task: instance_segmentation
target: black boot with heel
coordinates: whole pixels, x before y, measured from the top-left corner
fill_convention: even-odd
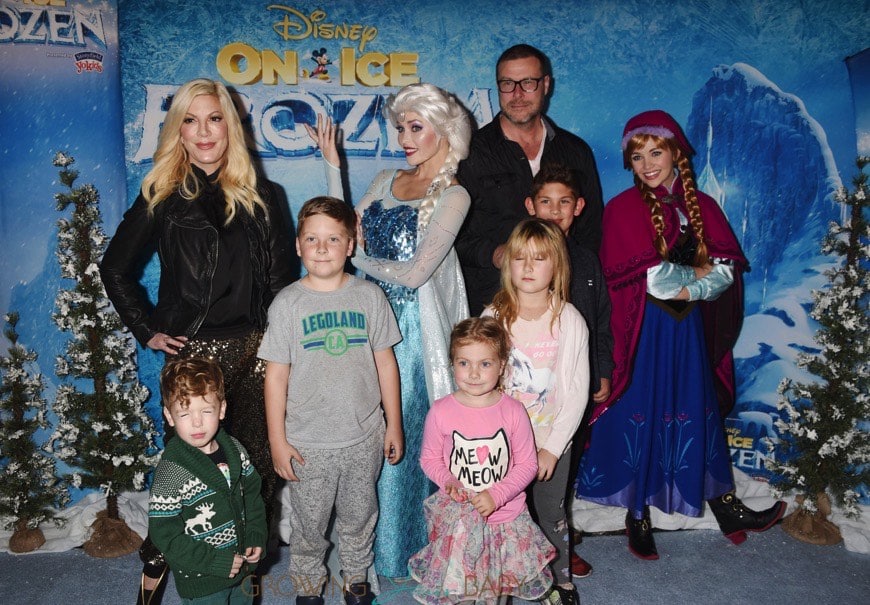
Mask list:
[[[147,535],[139,549],[139,556],[143,564],[142,573],[136,605],[160,605],[167,582],[165,578],[168,568],[163,554],[151,541]],[[145,578],[156,580],[157,584],[154,589],[145,589]]]
[[[734,544],[738,545],[745,541],[747,531],[760,532],[767,530],[782,518],[788,505],[782,501],[778,501],[770,508],[760,511],[755,511],[745,506],[732,491],[717,498],[707,501],[724,535]]]
[[[649,507],[644,507],[642,519],[634,519],[631,510],[627,511],[625,523],[626,525],[626,532],[629,542],[629,550],[637,557],[646,560],[656,560],[659,558],[652,534],[652,527],[650,518]]]

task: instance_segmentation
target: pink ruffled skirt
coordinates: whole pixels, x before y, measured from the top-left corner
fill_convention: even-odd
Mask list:
[[[468,601],[496,600],[499,596],[511,595],[530,601],[541,599],[552,586],[552,575],[547,565],[555,556],[555,550],[525,509],[514,521],[490,525],[469,503],[458,503],[440,489],[423,502],[429,534],[429,544],[410,558],[408,565],[410,574],[418,583],[413,595],[417,601],[426,605],[445,605]]]

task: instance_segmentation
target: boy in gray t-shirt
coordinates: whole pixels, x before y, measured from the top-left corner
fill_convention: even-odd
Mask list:
[[[366,574],[373,561],[372,545],[378,513],[376,483],[384,458],[394,465],[403,457],[403,442],[398,369],[392,346],[402,340],[396,320],[381,288],[344,272],[345,262],[355,248],[356,216],[351,207],[336,198],[317,197],[305,203],[299,213],[296,247],[308,274],[279,292],[269,309],[268,325],[257,355],[267,361],[265,388],[268,435],[274,467],[279,475],[290,483],[290,571],[297,592],[296,605],[323,605],[322,589],[327,577],[325,529],[334,507],[346,605],[371,605],[374,599]]]

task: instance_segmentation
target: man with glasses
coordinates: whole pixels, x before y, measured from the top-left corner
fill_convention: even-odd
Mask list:
[[[495,64],[500,113],[473,135],[468,156],[459,166],[458,179],[471,195],[471,208],[455,244],[466,283],[471,315],[478,316],[500,286],[500,271],[505,243],[514,227],[529,215],[524,201],[531,193],[532,181],[542,165],[552,162],[563,164],[573,172],[586,205],[571,227],[567,236],[597,254],[601,238],[602,198],[600,183],[592,151],[582,139],[557,126],[544,115],[547,98],[552,84],[549,60],[541,51],[529,45],[519,44],[504,51]],[[571,577],[580,578],[590,575],[592,567],[574,552],[571,561]],[[552,605],[574,605],[578,600],[576,590],[558,590],[559,599],[546,598]]]
[[[575,221],[569,236],[585,247],[597,253],[601,237],[602,195],[592,150],[582,139],[558,127],[543,114],[551,84],[549,61],[541,51],[529,45],[521,44],[505,50],[496,63],[496,75],[500,112],[493,120],[474,134],[468,158],[460,164],[458,178],[472,198],[471,209],[455,244],[465,278],[471,315],[479,315],[498,289],[503,246],[513,228],[528,215],[523,202],[531,190],[532,180],[542,164],[558,162],[574,171],[586,202],[585,209]]]

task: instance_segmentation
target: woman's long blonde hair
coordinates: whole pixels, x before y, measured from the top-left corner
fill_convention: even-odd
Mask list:
[[[249,215],[253,215],[256,207],[266,208],[257,188],[257,175],[246,144],[240,119],[227,88],[220,82],[202,78],[189,81],[181,86],[173,96],[159,136],[157,149],[153,157],[153,167],[143,179],[142,191],[150,212],[177,190],[186,201],[196,199],[200,192],[200,183],[195,177],[187,152],[181,142],[181,126],[191,104],[197,96],[210,95],[218,99],[227,129],[227,149],[222,160],[217,182],[223,191],[226,204],[226,224],[233,219],[240,205]]]
[[[552,313],[551,328],[555,325],[564,305],[568,300],[570,289],[570,264],[564,236],[558,226],[553,223],[539,219],[526,219],[516,226],[506,242],[501,269],[501,288],[495,295],[492,302],[494,314],[508,333],[519,315],[519,303],[516,288],[511,279],[510,263],[512,259],[522,257],[533,250],[547,258],[553,259],[553,277],[550,285],[549,302]]]
[[[709,262],[709,256],[704,237],[705,235],[703,222],[698,201],[694,175],[689,158],[681,151],[675,139],[656,136],[651,134],[641,133],[633,136],[629,139],[623,152],[626,166],[631,166],[630,158],[633,153],[642,148],[649,142],[662,149],[667,148],[672,154],[683,186],[686,205],[689,215],[689,221],[697,241],[697,248],[694,262],[695,266],[701,267]],[[668,260],[668,247],[664,237],[664,221],[660,199],[656,197],[652,190],[634,173],[634,181],[650,211],[652,223],[656,233],[654,246],[662,259]]]
[[[418,232],[422,233],[428,225],[436,204],[442,193],[453,181],[460,161],[468,156],[472,128],[468,113],[455,96],[434,85],[425,83],[407,85],[397,93],[388,98],[383,114],[395,126],[406,112],[414,112],[418,114],[432,126],[438,136],[447,138],[448,153],[440,170],[431,182],[418,210]]]

